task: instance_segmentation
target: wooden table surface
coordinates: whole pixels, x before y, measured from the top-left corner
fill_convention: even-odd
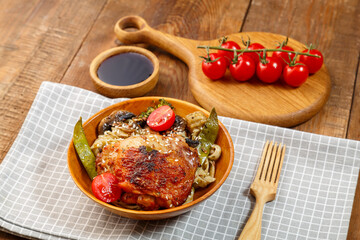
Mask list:
[[[76,86],[96,92],[88,74],[89,65],[93,58],[102,51],[121,44],[116,38],[113,29],[115,23],[119,18],[129,15],[138,15],[144,18],[151,27],[164,32],[191,39],[206,40],[218,38],[237,32],[270,32],[285,35],[304,43],[315,43],[323,53],[330,75],[332,83],[330,98],[322,110],[310,120],[296,127],[297,130],[337,137],[360,140],[360,73],[359,69],[360,39],[360,2],[356,0],[283,1],[279,0],[201,0],[171,0],[165,1],[133,0],[84,0],[80,1],[66,0],[0,0],[0,156],[0,163],[5,156],[14,141],[40,86],[43,81],[51,81]],[[188,68],[182,61],[158,48],[148,46],[160,59],[160,76],[158,84],[148,95],[173,97],[196,103],[189,89],[187,78]],[[347,239],[360,239],[360,178],[357,186]],[[20,239],[22,238],[0,231],[0,239]]]

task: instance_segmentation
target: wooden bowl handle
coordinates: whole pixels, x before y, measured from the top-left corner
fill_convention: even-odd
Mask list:
[[[194,55],[191,50],[197,45],[194,40],[178,37],[165,33],[161,32],[150,27],[144,19],[138,16],[127,16],[118,20],[114,27],[114,31],[117,37],[122,43],[127,44],[144,43],[148,43],[158,47],[162,49],[179,58],[188,64],[194,59]],[[126,31],[127,28],[136,28],[138,31]]]

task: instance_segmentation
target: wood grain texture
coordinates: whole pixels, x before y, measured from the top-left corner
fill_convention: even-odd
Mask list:
[[[359,57],[358,60],[359,58],[357,69],[357,75],[355,80],[354,78],[355,84],[355,88],[354,88],[352,101],[351,108],[351,112],[349,121],[349,125],[347,133],[346,138],[358,140],[360,139],[360,133],[359,129],[360,123],[360,50],[359,49],[358,53]],[[359,43],[359,48],[360,49],[360,44],[360,40]]]
[[[294,129],[338,137],[343,137],[360,140],[359,115],[359,80],[355,83],[358,65],[360,44],[359,30],[360,2],[356,0],[321,0],[317,1],[273,0],[243,0],[237,1],[225,0],[221,1],[211,0],[198,1],[192,0],[147,1],[107,0],[96,1],[92,0],[76,1],[64,0],[1,0],[0,19],[0,93],[0,161],[3,159],[16,136],[41,82],[45,80],[60,82],[96,91],[90,80],[88,69],[91,60],[102,51],[119,44],[113,31],[113,26],[118,19],[127,15],[138,15],[144,18],[149,25],[160,31],[185,38],[205,40],[218,38],[238,31],[249,32],[271,32],[291,37],[303,43],[315,43],[324,54],[325,60],[332,82],[332,89],[329,100],[325,106],[315,117]],[[147,95],[174,97],[196,103],[188,83],[188,68],[184,62],[158,48],[149,46],[149,49],[157,55],[160,61],[160,73],[158,85]],[[358,183],[348,235],[348,239],[360,239],[360,218],[359,214],[360,202],[360,184]],[[1,232],[0,239],[21,239]]]
[[[88,1],[34,1],[25,6],[27,9],[21,10],[25,14],[18,20],[7,17],[3,23],[12,26],[14,22],[16,24],[8,30],[12,31],[7,34],[7,38],[3,40],[5,48],[12,49],[1,61],[6,66],[6,70],[1,72],[6,75],[10,72],[10,80],[4,80],[5,87],[0,92],[3,92],[0,102],[0,122],[2,123],[0,127],[0,154],[2,159],[10,147],[22,124],[40,85],[42,81],[51,81],[60,82],[72,59],[76,53],[102,6],[99,1],[94,2]],[[4,8],[9,12],[16,12],[24,1],[20,1],[14,4],[8,1],[8,7]]]
[[[198,45],[207,46],[217,46],[219,41],[218,39],[207,41],[201,41],[179,37],[158,31],[149,26],[145,20],[137,16],[127,16],[120,19],[115,26],[115,32],[119,40],[127,44],[142,43],[148,43],[157,46],[176,56],[188,65],[189,69],[189,80],[190,88],[194,97],[200,105],[209,111],[215,107],[220,115],[237,118],[250,121],[286,127],[297,125],[307,120],[316,114],[322,107],[328,98],[330,91],[330,79],[327,70],[325,66],[317,73],[309,77],[307,81],[301,86],[297,88],[293,88],[283,83],[269,84],[265,84],[254,78],[250,81],[240,83],[236,81],[230,76],[229,72],[222,78],[216,81],[211,80],[204,75],[201,68],[201,64],[198,61],[198,57],[206,54],[206,50],[197,48]],[[279,35],[269,33],[251,32],[232,34],[228,35],[229,39],[239,43],[248,37],[254,41],[263,45],[267,48],[275,48],[273,43],[285,41],[286,37]],[[297,51],[302,51],[306,46],[290,38],[288,44]],[[125,31],[128,26],[134,27],[139,30],[131,32]]]
[[[287,35],[304,43],[315,43],[323,53],[325,59],[324,61],[329,70],[332,82],[331,94],[329,100],[322,111],[309,121],[302,125],[295,129],[311,132],[340,137],[345,137],[348,123],[356,69],[357,65],[357,55],[359,51],[359,41],[360,33],[358,17],[359,11],[359,1],[286,1],[282,2],[278,1],[253,1],[249,11],[243,31],[267,31]]]
[[[89,34],[85,40],[82,47],[69,68],[61,82],[91,90],[96,91],[95,87],[91,84],[88,71],[88,67],[91,61],[96,55],[105,50],[116,46],[123,43],[116,40],[114,29],[115,24],[121,17],[129,15],[138,15],[145,19],[149,25],[163,32],[188,38],[199,39],[208,39],[217,38],[239,30],[243,22],[249,2],[248,0],[234,1],[228,0],[220,2],[215,0],[209,1],[132,1],[124,3],[123,1],[109,1],[98,18]],[[151,46],[147,46],[159,58],[160,66],[159,80],[155,89],[149,92],[146,96],[161,96],[179,98],[196,104],[196,101],[192,95],[188,83],[188,69],[186,64],[173,55],[169,54],[158,48]],[[227,7],[231,7],[233,13],[225,14]]]
[[[349,126],[346,137],[350,139],[360,140],[360,133],[359,129],[360,123],[360,52],[358,60],[359,59],[357,71],[357,77],[356,77],[354,93],[352,102],[350,118]],[[348,234],[347,239],[360,239],[360,181],[360,169],[359,174],[354,200],[352,212]],[[360,45],[359,48],[360,50]]]

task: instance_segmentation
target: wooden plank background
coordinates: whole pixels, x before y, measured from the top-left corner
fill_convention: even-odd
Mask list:
[[[258,31],[269,32],[285,35],[304,43],[315,43],[323,53],[333,84],[330,98],[322,110],[314,118],[294,128],[303,131],[322,134],[336,137],[360,140],[360,85],[359,81],[360,31],[360,0],[305,0],[301,1],[291,0],[219,0],[170,0],[166,1],[154,0],[117,1],[113,0],[0,0],[0,149],[0,161],[4,158],[16,136],[24,120],[42,81],[49,81],[67,84],[95,91],[88,72],[90,62],[99,52],[121,44],[116,38],[113,29],[115,22],[120,18],[127,15],[138,15],[144,18],[151,27],[164,32],[187,38],[203,40],[218,38],[236,32]],[[179,98],[195,103],[187,82],[187,66],[178,59],[155,47],[148,46],[160,59],[160,78],[156,88],[146,95],[158,95]],[[360,187],[359,181],[348,235],[348,239],[360,239]],[[20,238],[0,231],[0,239],[22,239]]]

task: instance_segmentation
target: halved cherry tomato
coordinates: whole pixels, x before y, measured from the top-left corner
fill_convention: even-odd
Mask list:
[[[147,119],[147,124],[152,130],[157,131],[164,131],[168,129],[174,124],[175,120],[175,114],[173,110],[167,105],[165,105],[158,108],[151,113]]]
[[[261,54],[261,57],[264,57],[264,54],[261,52],[244,52],[244,55],[246,55],[250,57],[254,60],[255,65],[257,65],[259,61],[259,54]],[[257,43],[253,43],[249,45],[247,49],[250,50],[266,49],[265,48],[262,44]],[[267,57],[267,52],[266,55]]]
[[[286,63],[289,63],[294,59],[295,55],[295,53],[291,53],[278,51],[274,51],[276,52],[273,52],[272,57],[277,57],[279,58],[281,63],[284,69],[286,65],[289,65]],[[287,46],[282,46],[281,49],[290,51],[294,51],[295,50],[291,47]],[[281,47],[277,47],[278,49]]]
[[[319,56],[321,57],[318,57],[320,58],[303,55],[300,56],[300,62],[304,63],[308,68],[310,74],[316,73],[322,67],[323,61],[323,56],[321,52],[319,50],[315,49],[311,49],[311,46],[310,49],[307,49],[302,52],[307,53]]]
[[[242,54],[237,57],[237,62],[231,64],[229,69],[232,76],[235,80],[240,81],[246,81],[250,79],[255,73],[255,69],[256,69],[253,59],[248,56],[246,56]]]
[[[233,51],[219,50],[217,52],[219,56],[223,56],[225,58],[227,67],[230,65],[231,61],[234,57],[234,53]],[[222,46],[220,47],[234,50],[238,50],[242,48],[235,42],[233,41],[226,41],[220,45]]]
[[[109,203],[117,200],[120,198],[122,191],[118,185],[118,179],[112,174],[107,172],[100,175],[98,175],[93,179],[92,184],[92,190],[96,198],[100,199],[101,201]]]
[[[279,59],[274,57],[266,57],[266,64],[261,61],[260,61],[257,66],[256,73],[257,77],[262,81],[266,83],[272,83],[276,81],[280,78],[282,71],[282,67],[281,63]]]
[[[307,79],[309,74],[308,67],[305,65],[301,63],[297,62],[296,65],[292,66],[290,65],[286,65],[283,72],[284,81],[289,85],[293,87],[298,87],[302,85]]]

